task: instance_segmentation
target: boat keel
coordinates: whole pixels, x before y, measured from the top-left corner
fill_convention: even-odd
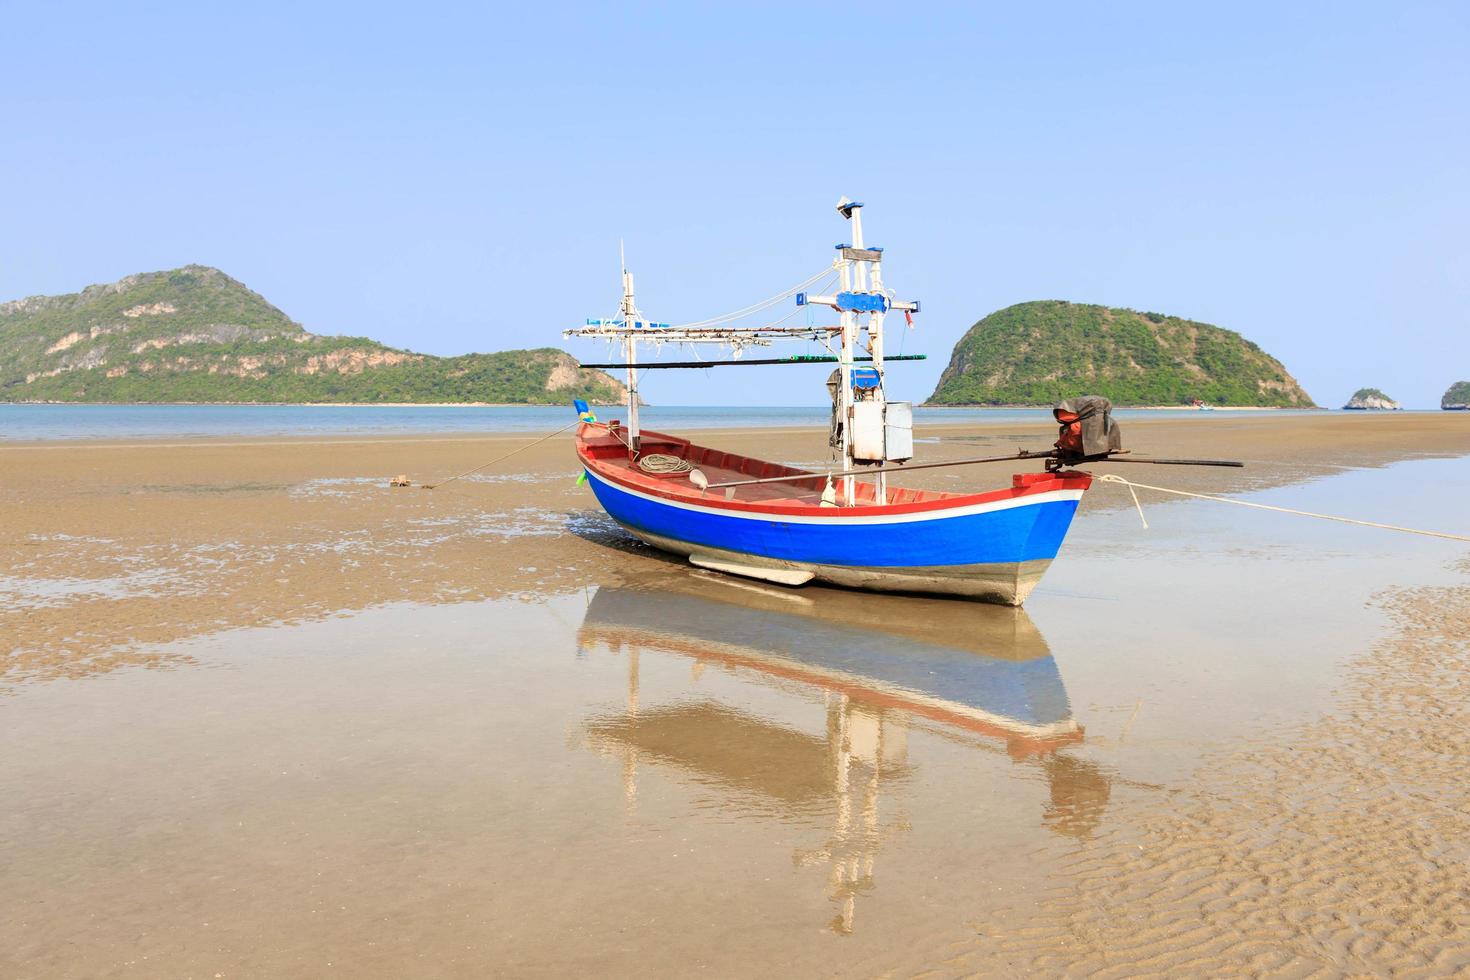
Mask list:
[[[857,567],[797,562],[736,553],[689,544],[626,525],[626,529],[655,548],[687,557],[691,564],[708,569],[789,586],[800,585],[815,580],[838,586],[884,592],[922,593],[956,595],[1004,605],[1020,606],[1031,593],[1049,567],[1050,560],[1030,560],[1021,562],[925,567]]]
[[[805,584],[815,578],[815,572],[797,568],[762,567],[731,561],[692,552],[688,557],[689,562],[696,566],[712,570],[776,583],[789,586],[797,586]]]

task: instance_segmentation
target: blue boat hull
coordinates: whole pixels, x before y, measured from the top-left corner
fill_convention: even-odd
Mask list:
[[[779,578],[788,573],[844,586],[889,591],[940,592],[1020,606],[1059,551],[1082,495],[1081,489],[1063,489],[946,509],[868,516],[831,509],[817,515],[766,515],[664,499],[616,484],[589,468],[586,473],[599,503],[613,519],[646,542],[712,568],[795,582],[803,578]]]

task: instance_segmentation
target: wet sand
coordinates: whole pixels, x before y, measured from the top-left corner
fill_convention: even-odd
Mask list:
[[[599,510],[586,487],[577,487],[569,436],[560,436],[441,490],[387,489],[388,480],[399,473],[429,484],[533,442],[540,437],[316,439],[0,445],[0,631],[10,646],[0,686],[38,678],[82,675],[157,658],[144,647],[209,630],[312,618],[387,602],[465,600],[577,587],[612,562],[625,537]],[[1095,467],[1139,481],[1205,492],[1234,493],[1407,458],[1470,453],[1470,429],[1459,416],[1387,415],[1132,421],[1124,431],[1130,448],[1155,455],[1247,459],[1244,470],[1141,466]],[[917,433],[921,458],[935,461],[1049,446],[1051,431],[1001,426],[933,426]],[[707,435],[723,446],[777,460],[820,465],[827,457],[824,434],[808,430],[746,430]],[[1012,467],[996,465],[919,472],[893,482],[907,486],[959,489],[1004,484]],[[1099,485],[1083,502],[1087,510],[1125,505],[1126,490]]]
[[[4,761],[0,853],[0,972],[13,976],[226,974],[477,975],[601,968],[613,973],[898,972],[993,973],[1455,972],[1467,957],[1465,740],[1470,622],[1463,547],[1270,524],[1234,525],[1216,504],[1145,502],[1155,529],[1141,536],[1125,490],[1092,491],[1066,551],[1024,613],[924,600],[864,600],[901,672],[958,637],[981,638],[982,687],[913,704],[874,681],[885,665],[813,668],[788,637],[826,635],[851,618],[852,593],[773,590],[692,572],[632,544],[595,509],[562,436],[440,491],[386,488],[397,472],[430,483],[531,442],[531,438],[412,438],[0,446]],[[1470,429],[1458,415],[1130,420],[1127,445],[1156,455],[1247,458],[1247,470],[1116,467],[1131,479],[1208,492],[1275,491],[1294,504],[1464,531],[1455,496],[1391,492],[1397,468],[1470,455]],[[1048,430],[971,424],[920,431],[926,461],[1048,445]],[[707,437],[734,449],[801,464],[826,458],[822,432],[750,430]],[[1008,469],[915,472],[905,484],[955,489],[1004,481]],[[1058,693],[1079,736],[1039,743],[1031,713]],[[667,619],[676,602],[697,604],[684,627]],[[788,606],[804,626],[774,634]],[[617,595],[631,604],[627,622],[607,611]]]
[[[951,946],[949,963],[965,972],[1111,976],[1336,975],[1463,976],[1470,967],[1470,799],[1463,768],[1470,755],[1470,588],[1462,585],[1386,592],[1380,599],[1394,630],[1353,663],[1330,711],[1309,724],[1284,729],[1270,740],[1210,758],[1167,805],[1068,854],[1044,893],[1025,905],[999,911],[970,938]]]

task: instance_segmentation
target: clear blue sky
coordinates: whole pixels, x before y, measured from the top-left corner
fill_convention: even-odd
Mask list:
[[[842,193],[864,201],[870,242],[886,246],[888,284],[925,307],[905,346],[934,360],[894,370],[895,391],[926,397],[957,338],[981,315],[1015,302],[1052,297],[1175,313],[1237,329],[1283,360],[1321,404],[1338,405],[1359,385],[1378,385],[1413,407],[1432,406],[1451,381],[1470,377],[1470,4],[1143,4],[623,5],[122,4],[0,3],[0,298],[63,291],[196,261],[224,268],[316,332],[358,334],[436,354],[562,344],[560,329],[615,308],[618,240],[625,239],[646,313],[673,322],[720,313],[771,294],[823,266],[846,231],[832,206]],[[825,397],[820,368],[667,372],[645,388],[655,403],[818,403]],[[601,359],[602,345],[568,341],[582,360]]]

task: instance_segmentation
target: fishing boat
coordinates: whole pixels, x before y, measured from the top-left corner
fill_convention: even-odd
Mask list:
[[[640,454],[627,451],[628,429],[616,420],[607,424],[585,423],[578,432],[577,451],[597,501],[616,522],[650,545],[687,557],[694,566],[795,586],[815,579],[842,586],[885,591],[955,594],[1020,606],[1038,582],[1060,548],[1090,477],[1082,473],[1015,474],[1011,486],[975,494],[891,488],[880,502],[875,485],[856,481],[853,504],[824,506],[825,475],[721,451],[662,433],[644,431]],[[638,463],[650,455],[674,457],[691,465],[681,473],[647,472]],[[713,484],[737,483],[732,494],[713,494],[688,478],[697,471]]]
[[[852,242],[837,245],[832,265],[774,299],[794,299],[797,309],[836,311],[836,325],[787,325],[790,317],[751,327],[730,324],[761,305],[721,318],[680,325],[651,322],[638,313],[632,275],[624,268],[620,316],[593,320],[565,334],[622,341],[625,363],[586,366],[627,370],[627,418],[602,421],[580,401],[575,451],[596,498],[610,516],[638,538],[705,568],[797,587],[813,580],[860,589],[957,595],[1012,605],[1023,603],[1058,553],[1091,476],[1049,464],[1046,471],[1015,474],[1006,486],[964,493],[889,487],[888,477],[913,459],[911,404],[886,398],[887,362],[917,358],[884,356],[884,318],[901,312],[910,324],[921,303],[899,300],[882,284],[882,249],[864,244],[860,203],[842,199],[837,210],[849,223]],[[638,384],[643,369],[774,363],[836,363],[829,385],[833,404],[832,446],[837,465],[827,471],[806,470],[722,450],[640,427]],[[712,344],[733,348],[735,360],[638,363],[639,345]],[[831,355],[743,360],[744,349],[792,340],[821,343]],[[811,289],[825,280],[837,288],[829,294]]]

